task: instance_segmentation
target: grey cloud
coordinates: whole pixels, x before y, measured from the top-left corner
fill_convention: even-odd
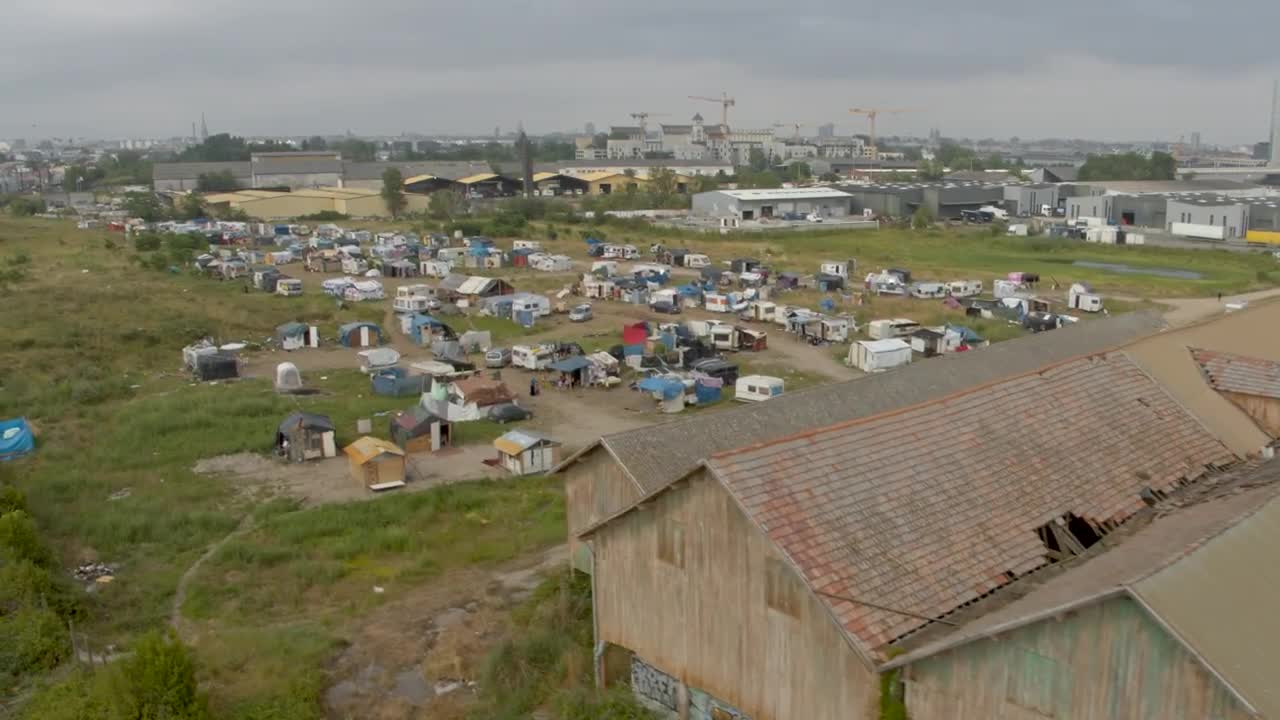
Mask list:
[[[214,94],[234,93],[233,102],[219,101],[219,113],[261,131],[286,132],[333,126],[419,128],[436,121],[459,129],[498,117],[524,116],[557,128],[663,101],[683,113],[685,95],[728,91],[756,99],[756,122],[767,122],[781,114],[777,99],[795,100],[803,87],[818,110],[831,114],[847,103],[815,98],[824,83],[844,96],[872,97],[872,103],[947,91],[953,85],[992,83],[991,77],[1035,79],[1026,86],[1061,81],[1053,64],[1063,57],[1088,59],[1108,72],[1075,79],[1100,98],[1153,92],[1152,85],[1133,86],[1130,78],[1153,70],[1172,93],[1202,98],[1205,89],[1276,64],[1270,36],[1280,20],[1280,2],[1243,0],[1228,11],[1191,0],[1079,0],[1067,10],[1012,0],[989,0],[980,4],[911,0],[874,4],[816,0],[792,8],[775,0],[607,2],[572,1],[452,3],[399,0],[326,2],[238,0],[199,4],[135,0],[104,5],[93,0],[19,1],[0,51],[0,133],[15,132],[32,122],[67,121],[47,114],[97,115],[117,132],[171,128]],[[967,117],[954,109],[934,119],[941,124]],[[370,122],[368,109],[404,115]],[[1205,34],[1204,25],[1224,26],[1228,32]],[[362,107],[343,106],[354,95]],[[1090,96],[1074,87],[1071,97]]]

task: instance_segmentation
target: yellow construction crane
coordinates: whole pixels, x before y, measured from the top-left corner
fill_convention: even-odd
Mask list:
[[[879,160],[878,149],[876,142],[876,120],[879,114],[896,114],[908,112],[914,112],[923,110],[923,108],[851,108],[849,112],[855,114],[863,115],[867,117],[869,121],[870,131],[869,135],[872,160]]]
[[[721,124],[727,128],[728,126],[728,108],[736,105],[736,99],[728,97],[727,93],[722,92],[721,97],[717,98],[701,96],[689,96],[689,99],[716,103],[722,105],[722,120]]]

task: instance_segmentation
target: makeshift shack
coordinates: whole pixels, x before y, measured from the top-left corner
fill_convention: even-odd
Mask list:
[[[415,397],[431,388],[431,377],[424,375],[410,375],[405,369],[397,367],[391,367],[375,371],[371,376],[372,390],[374,394],[383,396],[396,397]]]
[[[901,339],[888,339],[856,342],[851,345],[848,360],[849,364],[865,372],[878,372],[901,366],[910,363],[912,359],[912,347]]]
[[[572,386],[581,387],[587,385],[588,371],[592,366],[592,362],[587,357],[579,355],[575,355],[554,362],[549,365],[548,369],[561,373],[561,377],[567,379]]]
[[[216,351],[211,353],[197,355],[195,373],[197,378],[202,381],[207,381],[238,378],[238,364],[236,356],[227,352]]]
[[[289,351],[309,347],[314,348],[319,346],[319,333],[318,328],[297,322],[289,322],[276,327],[276,341],[283,350]]]
[[[395,366],[400,358],[400,353],[392,348],[374,348],[368,350],[364,350],[357,353],[361,363],[360,368],[362,372],[371,373]]]
[[[910,344],[913,351],[920,353],[926,357],[931,357],[952,352],[956,352],[963,343],[961,335],[944,328],[921,328],[913,333],[910,337]]]
[[[345,323],[339,327],[338,334],[339,343],[345,347],[373,347],[382,344],[383,340],[380,327],[372,322],[358,322]]]
[[[517,476],[539,474],[549,472],[559,464],[561,456],[561,443],[540,434],[522,430],[513,430],[494,440],[493,444],[498,453],[498,464],[512,474]]]
[[[294,412],[285,418],[278,427],[275,440],[275,453],[293,462],[299,462],[336,457],[335,427],[329,417],[323,415],[301,412]]]
[[[503,381],[477,375],[468,378],[460,379],[447,383],[436,383],[422,398],[422,406],[434,414],[451,422],[464,422],[487,418],[494,408],[501,405],[510,404],[514,401],[514,395]]]
[[[12,460],[32,452],[34,448],[34,434],[28,422],[22,417],[0,420],[0,462]]]
[[[451,445],[450,423],[418,405],[395,415],[390,422],[390,435],[393,441],[407,453],[426,452],[434,452]]]
[[[343,449],[348,459],[352,478],[372,491],[380,491],[405,486],[406,468],[405,451],[391,442],[365,435]]]

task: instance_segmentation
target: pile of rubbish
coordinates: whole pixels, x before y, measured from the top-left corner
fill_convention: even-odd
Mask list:
[[[101,578],[109,578],[114,576],[116,570],[113,566],[102,563],[89,563],[78,566],[73,572],[73,576],[78,580],[86,582],[97,581]]]

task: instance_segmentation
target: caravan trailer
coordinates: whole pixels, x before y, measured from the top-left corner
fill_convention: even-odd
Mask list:
[[[698,269],[702,268],[709,267],[711,263],[710,258],[704,254],[691,253],[684,256],[684,266],[688,268]]]
[[[517,345],[512,347],[511,354],[511,366],[534,370],[542,370],[548,368],[554,360],[554,355],[552,349],[544,345]]]
[[[933,282],[919,282],[913,284],[910,288],[910,296],[923,299],[934,298],[942,298],[947,296],[948,290],[947,286],[941,283]]]
[[[920,328],[920,324],[909,319],[898,318],[896,319],[883,319],[871,321],[868,325],[868,335],[874,340],[900,338],[910,335]]]
[[[979,296],[983,291],[983,283],[979,280],[960,280],[947,283],[947,288],[951,296],[959,298]]]
[[[746,402],[760,402],[784,394],[784,380],[777,377],[757,375],[739,377],[735,383],[735,400]]]
[[[705,309],[711,312],[727,313],[730,312],[730,300],[727,296],[715,293],[708,293],[705,297]]]

